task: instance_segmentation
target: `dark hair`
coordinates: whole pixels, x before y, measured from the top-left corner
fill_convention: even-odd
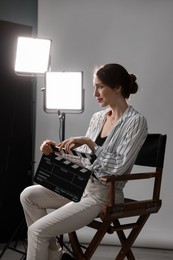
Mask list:
[[[136,93],[138,89],[138,85],[136,82],[136,76],[133,74],[129,74],[126,69],[122,66],[118,64],[106,64],[96,70],[95,75],[105,84],[112,88],[114,88],[118,86],[121,86],[122,88],[122,94],[124,98],[129,98],[130,94],[134,94]]]

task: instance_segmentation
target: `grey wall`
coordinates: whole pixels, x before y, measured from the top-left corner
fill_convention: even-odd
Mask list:
[[[137,95],[131,98],[130,103],[147,118],[149,127],[149,132],[158,132],[167,134],[168,138],[161,196],[163,200],[163,206],[158,214],[150,218],[135,245],[171,248],[173,249],[173,232],[172,217],[173,213],[172,200],[172,190],[173,178],[172,169],[173,137],[172,139],[173,128],[172,113],[173,109],[172,105],[173,89],[172,85],[173,79],[173,53],[172,49],[173,43],[173,17],[172,13],[173,7],[173,1],[169,0],[162,1],[158,0],[79,0],[38,0],[38,36],[53,39],[52,56],[52,70],[84,70],[84,83],[86,92],[85,99],[85,112],[79,115],[67,115],[66,122],[66,137],[85,134],[91,115],[96,111],[100,109],[92,95],[93,88],[92,83],[92,71],[95,65],[100,65],[104,63],[111,62],[121,63],[131,72],[137,74],[140,89]],[[59,121],[57,115],[46,114],[43,110],[43,94],[40,88],[44,86],[43,79],[38,79],[37,99],[36,150],[36,160],[38,164],[40,156],[39,147],[41,142],[46,138],[58,140]],[[150,185],[137,184],[132,186],[127,186],[127,190],[130,194],[137,187],[137,195],[141,196],[146,192],[148,195]],[[80,235],[84,240],[88,238],[90,233],[82,230]],[[111,243],[109,239],[104,241]]]

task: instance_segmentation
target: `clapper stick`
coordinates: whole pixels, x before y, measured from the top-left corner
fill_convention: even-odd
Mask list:
[[[57,146],[53,146],[53,145],[51,146],[54,152],[56,152],[61,155],[66,155],[64,154],[69,155],[71,155],[76,156],[82,158],[86,158],[90,160],[94,159],[97,157],[93,154],[80,152],[76,150],[71,150],[67,153],[65,152],[65,148],[62,148],[60,152],[60,148]]]

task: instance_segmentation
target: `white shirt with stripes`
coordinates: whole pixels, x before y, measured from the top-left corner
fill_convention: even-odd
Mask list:
[[[130,174],[136,158],[139,151],[146,138],[148,131],[147,122],[145,118],[130,105],[128,107],[122,116],[118,121],[106,139],[103,145],[98,148],[96,152],[97,159],[95,160],[93,164],[90,164],[89,160],[85,159],[82,160],[84,166],[92,170],[97,178],[104,176],[120,175],[125,174]],[[101,130],[105,122],[107,114],[110,108],[95,113],[92,117],[87,131],[86,136],[95,141]],[[85,145],[78,149],[79,151],[84,152],[91,152],[89,148]],[[116,189],[121,189],[125,186],[125,182],[119,182],[115,185]]]

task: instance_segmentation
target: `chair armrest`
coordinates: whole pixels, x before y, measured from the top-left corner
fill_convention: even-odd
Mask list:
[[[111,183],[114,182],[121,181],[136,180],[143,179],[154,178],[160,173],[154,172],[146,172],[142,173],[132,173],[128,175],[111,176],[104,176],[99,178],[100,181],[104,181],[108,183],[111,182]]]
[[[112,176],[104,176],[99,178],[100,181],[103,181],[109,184],[109,206],[111,207],[115,205],[115,183],[119,181],[139,180],[145,179],[154,178],[158,177],[160,173],[158,172],[144,172],[140,173],[132,173],[128,175]]]

